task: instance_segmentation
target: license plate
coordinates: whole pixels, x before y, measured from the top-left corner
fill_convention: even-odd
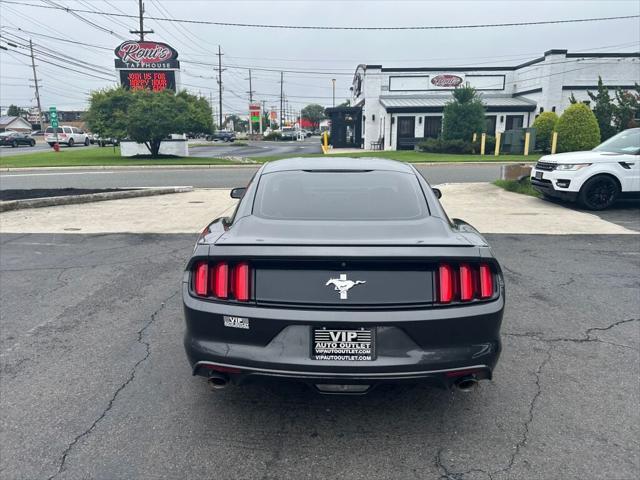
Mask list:
[[[330,329],[322,328],[313,330],[312,358],[316,360],[364,361],[375,360],[375,331],[372,329]]]
[[[543,179],[543,172],[537,171],[536,170],[535,177],[535,178],[540,180]]]

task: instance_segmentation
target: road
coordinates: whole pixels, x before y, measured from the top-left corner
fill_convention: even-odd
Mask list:
[[[192,377],[182,347],[183,324],[180,294],[181,270],[193,247],[193,234],[4,234],[0,258],[1,324],[0,443],[2,447],[0,477],[10,479],[214,478],[218,480],[248,478],[279,479],[322,478],[379,479],[393,478],[502,480],[568,478],[634,479],[639,477],[640,399],[637,377],[640,344],[639,249],[636,235],[488,235],[504,269],[508,296],[503,327],[504,350],[493,381],[483,383],[474,394],[434,390],[421,386],[383,387],[364,397],[322,396],[295,384],[249,385],[210,393],[203,379]]]
[[[201,188],[228,188],[246,185],[259,166],[244,166],[227,168],[221,167],[212,168],[190,167],[170,169],[139,168],[102,170],[81,170],[41,169],[5,172],[0,173],[0,189],[59,188],[115,188],[120,187],[188,185]],[[418,168],[432,184],[470,182],[485,182],[492,181],[500,177],[500,166],[491,164],[483,165],[467,165],[463,164],[447,165],[431,165],[420,165]]]

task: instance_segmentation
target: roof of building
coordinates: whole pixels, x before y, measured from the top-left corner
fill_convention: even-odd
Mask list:
[[[453,97],[450,95],[384,95],[380,97],[380,103],[387,109],[442,109]],[[502,108],[509,109],[534,110],[536,107],[536,102],[523,98],[515,98],[511,96],[503,95],[483,95],[482,100],[486,107],[490,109]]]
[[[0,125],[7,125],[17,120],[23,120],[23,121],[28,123],[28,121],[21,117],[4,115],[5,116],[0,116]]]

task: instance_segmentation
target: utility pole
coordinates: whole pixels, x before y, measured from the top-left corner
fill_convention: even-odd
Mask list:
[[[38,119],[40,126],[40,130],[45,130],[42,119],[42,113],[41,102],[39,92],[39,85],[36,70],[34,53],[33,48],[32,40],[30,38],[29,43],[31,60],[33,72],[35,88],[35,94],[37,102],[38,112]]]
[[[248,70],[249,75],[248,79],[249,83],[249,92],[248,90],[249,98],[249,133],[253,135],[253,123],[251,117],[251,106],[253,103],[253,95],[252,84],[251,69]]]
[[[333,107],[335,107],[335,94],[336,78],[332,79],[333,93]]]
[[[284,128],[283,127],[283,73],[281,70],[281,74],[280,85],[281,87],[280,92],[280,129]]]
[[[221,48],[219,44],[217,53],[218,59],[218,75],[219,97],[219,128],[222,128],[223,119],[222,106],[222,90],[223,88],[222,75],[221,57],[222,58]]]
[[[139,0],[139,30],[134,30],[130,31],[130,33],[135,34],[139,34],[140,36],[140,42],[144,41],[144,34],[147,33],[154,33],[154,31],[153,30],[149,30],[145,31],[144,28],[144,5],[142,0]]]
[[[212,119],[212,123],[215,124],[215,113],[213,103],[212,95],[212,91],[210,89],[209,94],[209,102],[211,110]]]

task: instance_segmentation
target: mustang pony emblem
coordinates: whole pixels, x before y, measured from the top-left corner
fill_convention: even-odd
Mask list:
[[[347,295],[349,290],[353,287],[357,285],[366,283],[366,281],[356,280],[358,281],[348,280],[346,274],[340,274],[339,278],[335,278],[329,279],[325,285],[327,286],[333,284],[335,290],[340,292],[340,299],[343,300],[348,298]]]

